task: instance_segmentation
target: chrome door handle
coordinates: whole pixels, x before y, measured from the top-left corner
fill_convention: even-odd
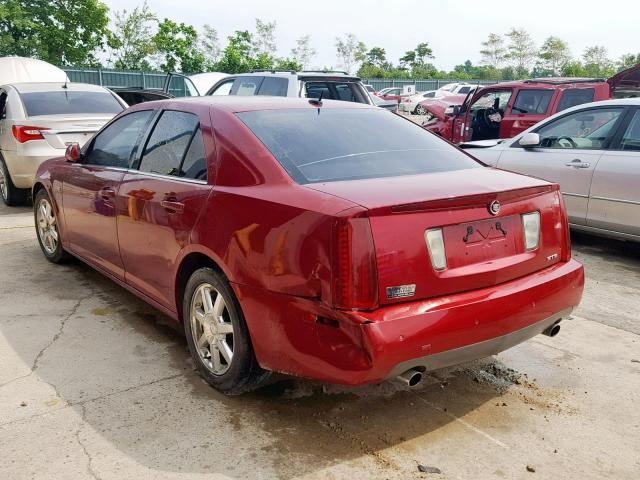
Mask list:
[[[583,162],[579,159],[575,159],[570,162],[565,163],[565,166],[569,167],[580,168],[589,168],[591,164],[587,162]]]

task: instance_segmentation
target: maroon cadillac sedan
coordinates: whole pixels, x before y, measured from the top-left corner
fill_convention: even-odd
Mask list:
[[[183,325],[191,355],[207,382],[225,393],[241,393],[259,385],[274,371],[345,384],[363,384],[397,377],[410,386],[419,383],[423,372],[494,354],[538,334],[556,335],[560,322],[580,301],[584,279],[582,266],[571,257],[567,220],[557,184],[486,167],[463,152],[411,122],[379,108],[347,102],[258,97],[207,97],[146,103],[127,109],[100,130],[82,149],[71,144],[65,158],[52,159],[39,167],[33,192],[37,236],[46,259],[58,263],[74,255]]]

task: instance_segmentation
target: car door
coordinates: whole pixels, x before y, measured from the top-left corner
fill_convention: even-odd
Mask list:
[[[629,111],[609,150],[604,152],[597,165],[593,176],[588,207],[587,225],[598,228],[640,236],[640,109],[637,108]]]
[[[170,309],[175,307],[174,282],[175,263],[181,249],[189,244],[191,232],[211,190],[208,180],[208,158],[213,155],[212,136],[202,133],[211,131],[208,110],[202,118],[191,112],[165,110],[159,116],[143,147],[135,168],[125,173],[118,195],[118,235],[121,255],[125,271],[125,279],[127,283]]]
[[[585,225],[586,221],[590,186],[594,171],[603,152],[615,131],[624,111],[624,107],[597,107],[572,112],[544,123],[534,130],[540,137],[540,144],[535,147],[521,147],[517,141],[504,150],[498,161],[499,168],[538,177],[550,181],[559,183],[565,202],[570,223]]]
[[[153,114],[152,109],[129,113],[116,119],[95,136],[86,147],[80,162],[69,164],[63,177],[62,195],[66,230],[71,250],[78,254],[98,268],[122,280],[124,276],[123,264],[119,253],[116,222],[116,195],[121,182],[141,138]]]
[[[518,90],[515,96],[515,100],[505,109],[505,113],[500,124],[500,129],[499,138],[511,138],[528,129],[545,118],[549,115],[550,106],[556,90],[552,89],[531,89],[527,88]]]

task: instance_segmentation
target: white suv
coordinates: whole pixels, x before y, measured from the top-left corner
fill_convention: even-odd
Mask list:
[[[17,83],[0,86],[0,196],[7,205],[18,205],[25,202],[28,198],[35,174],[40,164],[50,158],[63,156],[68,144],[76,142],[83,144],[108,121],[127,106],[125,102],[108,89],[94,85],[75,83]]]
[[[268,70],[239,74],[230,76],[218,82],[208,91],[206,95],[237,95],[242,96],[259,95],[289,97],[299,97],[318,98],[347,101],[372,105],[374,104],[369,94],[359,78],[349,75],[345,72],[313,71],[289,71]]]

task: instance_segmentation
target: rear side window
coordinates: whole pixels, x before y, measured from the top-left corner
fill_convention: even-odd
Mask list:
[[[624,150],[636,151],[640,151],[640,110],[637,110],[634,115],[621,141],[621,149]]]
[[[284,78],[276,77],[265,77],[260,87],[258,95],[271,96],[278,96],[285,97],[287,96],[288,80]]]
[[[550,102],[554,94],[554,90],[520,90],[517,95],[512,110],[513,113],[522,114],[546,114]]]
[[[474,168],[480,168],[480,164],[439,138],[411,122],[384,110],[368,108],[338,109],[306,109],[298,109],[243,112],[236,114],[264,144],[295,181],[303,184],[308,183],[408,175]]]
[[[34,116],[64,114],[113,114],[118,113],[124,109],[124,108],[110,92],[94,92],[66,90],[62,89],[58,91],[21,93],[20,95],[28,117]]]
[[[563,92],[557,108],[556,112],[562,111],[571,107],[587,103],[593,102],[595,93],[595,89],[591,88],[586,89],[568,89]]]
[[[365,97],[364,90],[359,88],[358,84],[354,82],[344,82],[330,81],[326,82],[318,81],[308,81],[305,85],[306,97],[311,98],[319,98],[321,93],[323,99],[339,100],[360,103],[368,103]]]
[[[245,77],[238,77],[234,82],[231,88],[230,95],[249,96],[256,95],[262,81],[264,77],[254,76],[249,76]]]
[[[471,87],[461,87],[458,93],[461,94],[468,94],[471,89]]]
[[[199,130],[199,118],[195,115],[187,112],[169,111],[164,111],[155,126],[153,131],[146,144],[138,170],[146,172],[174,176],[184,176],[181,166],[194,137]]]
[[[86,163],[96,165],[126,168],[130,167],[130,160],[133,150],[141,136],[142,132],[146,129],[153,112],[149,110],[131,113],[119,118],[108,126],[96,136],[86,156]]]

